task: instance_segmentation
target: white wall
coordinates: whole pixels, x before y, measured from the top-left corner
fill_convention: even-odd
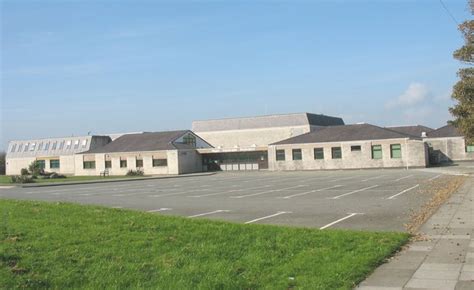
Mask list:
[[[426,138],[423,140],[435,150],[439,152],[439,162],[462,161],[470,160],[474,160],[474,152],[466,152],[466,146],[465,142],[464,137],[447,137],[443,138]]]

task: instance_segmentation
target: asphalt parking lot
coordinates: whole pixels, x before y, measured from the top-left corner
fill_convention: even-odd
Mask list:
[[[18,187],[0,189],[0,198],[8,198],[51,201],[61,201],[142,210],[157,214],[225,220],[241,223],[254,223],[312,227],[324,229],[329,228],[340,228],[364,230],[405,231],[404,224],[408,222],[411,213],[417,210],[430,199],[432,193],[421,190],[436,179],[445,177],[440,173],[429,172],[418,170],[386,169],[382,170],[327,171],[281,172],[249,172],[219,173],[212,175],[98,184],[68,185],[51,187],[23,188]]]

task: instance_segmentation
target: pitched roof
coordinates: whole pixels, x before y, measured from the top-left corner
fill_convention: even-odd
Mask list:
[[[413,126],[403,126],[385,127],[385,128],[402,133],[414,136],[421,137],[422,133],[423,132],[427,133],[433,131],[434,129],[421,125],[415,125]]]
[[[461,137],[463,136],[459,131],[457,128],[452,125],[447,125],[442,127],[428,133],[427,136],[429,138],[452,137]]]
[[[281,114],[250,117],[234,118],[229,118],[210,120],[203,120],[193,121],[192,126],[192,130],[195,132],[204,132],[219,131],[234,130],[255,129],[277,127],[299,126],[306,125],[322,126],[337,125],[344,125],[342,118],[323,115],[307,113],[295,113],[293,114]]]
[[[417,139],[417,137],[405,134],[388,129],[369,124],[354,124],[352,125],[330,126],[317,129],[317,130],[301,135],[284,140],[272,144],[270,145],[293,144],[312,143],[335,142],[349,141],[370,140],[395,139],[400,138],[406,138]]]
[[[183,144],[174,144],[173,141],[190,131],[188,130],[180,130],[178,131],[154,132],[147,132],[136,134],[129,134],[123,135],[105,146],[103,146],[83,153],[102,153],[125,152],[156,151],[159,150],[169,150],[190,148],[189,145]]]

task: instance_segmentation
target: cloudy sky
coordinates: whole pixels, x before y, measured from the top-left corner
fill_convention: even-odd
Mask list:
[[[311,112],[344,117],[345,123],[366,122],[384,126],[418,124],[439,128],[449,119],[450,93],[461,64],[452,58],[452,52],[464,42],[454,23],[470,18],[466,1],[443,1],[451,16],[438,0],[424,1],[133,1],[1,1],[1,120],[0,149],[5,148],[8,140],[38,137],[79,135],[135,131],[153,131],[190,128],[192,120],[296,112]]]

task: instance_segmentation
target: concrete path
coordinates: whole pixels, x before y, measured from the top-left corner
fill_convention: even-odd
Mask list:
[[[419,231],[426,235],[426,239],[412,243],[404,250],[387,263],[382,265],[370,276],[356,288],[361,290],[434,289],[443,289],[470,290],[474,289],[474,177],[470,176],[457,193],[453,194],[449,200],[430,218]]]

